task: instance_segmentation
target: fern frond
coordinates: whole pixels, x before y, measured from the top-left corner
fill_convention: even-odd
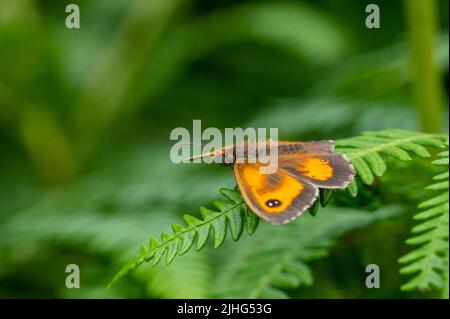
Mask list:
[[[346,155],[353,165],[361,182],[367,185],[371,185],[377,177],[383,176],[387,168],[385,160],[382,156],[390,156],[402,161],[408,161],[412,160],[411,154],[421,157],[429,157],[431,153],[425,148],[429,146],[439,148],[444,148],[445,136],[443,135],[422,133],[395,129],[372,132],[365,132],[359,136],[336,141],[336,151]],[[355,178],[352,183],[348,186],[347,190],[351,196],[355,197],[358,192],[357,182]]]
[[[329,247],[333,244],[333,239],[353,229],[366,226],[375,221],[388,218],[396,215],[401,211],[396,207],[391,206],[375,212],[367,213],[353,209],[330,207],[320,214],[314,217],[307,215],[281,227],[276,227],[266,224],[261,225],[257,233],[250,238],[246,238],[240,241],[240,245],[232,250],[231,256],[227,255],[222,267],[217,272],[218,276],[213,284],[215,288],[215,296],[223,298],[283,298],[288,297],[284,290],[311,285],[313,281],[312,271],[308,265],[310,261],[327,256]]]
[[[129,272],[144,262],[151,261],[153,266],[157,265],[165,255],[166,264],[170,264],[177,255],[182,255],[189,251],[196,241],[197,251],[201,250],[207,243],[212,229],[213,235],[213,242],[214,248],[219,247],[225,240],[228,228],[233,240],[239,240],[245,227],[249,234],[253,234],[257,227],[259,220],[256,215],[248,211],[245,204],[240,195],[235,191],[223,188],[220,193],[225,196],[226,200],[218,200],[213,203],[218,210],[217,211],[201,207],[200,210],[202,220],[187,214],[183,216],[185,224],[172,224],[172,233],[162,232],[160,240],[152,236],[148,246],[142,245],[140,253],[122,268],[116,275],[111,282],[108,287],[112,285]]]
[[[447,168],[447,171],[434,177],[437,183],[430,185],[425,189],[432,190],[441,190],[440,194],[429,199],[421,203],[418,207],[424,210],[414,216],[415,220],[421,221],[421,223],[415,226],[411,231],[415,236],[406,241],[407,245],[420,246],[398,260],[403,266],[400,271],[401,274],[410,275],[415,274],[415,276],[400,288],[405,291],[418,290],[426,291],[433,287],[441,290],[443,298],[448,298],[449,233],[449,173]],[[435,165],[449,166],[448,151],[437,154],[440,158],[432,162]]]
[[[213,240],[215,248],[219,247],[225,240],[228,228],[233,239],[238,241],[245,226],[250,235],[254,232],[258,224],[259,219],[256,215],[249,211],[239,193],[223,188],[221,192],[227,199],[213,202],[218,211],[211,210],[203,207],[200,210],[202,220],[188,214],[183,217],[185,225],[172,224],[172,233],[162,232],[160,239],[152,237],[148,246],[143,245],[139,254],[124,266],[115,276],[108,287],[112,285],[129,272],[143,263],[151,261],[156,266],[165,255],[166,263],[170,264],[176,256],[188,252],[196,241],[197,250],[201,250],[206,244],[213,228]],[[385,159],[380,155],[389,155],[403,161],[412,160],[410,154],[415,154],[421,157],[427,157],[431,155],[424,146],[444,147],[444,137],[440,135],[398,130],[386,130],[378,132],[365,132],[360,136],[337,141],[335,150],[346,155],[354,166],[361,181],[370,185],[374,180],[375,176],[382,176],[386,169]],[[320,197],[309,210],[310,214],[314,216],[319,206],[326,206],[333,193],[321,190]],[[357,196],[358,187],[354,180],[347,189],[351,195]]]

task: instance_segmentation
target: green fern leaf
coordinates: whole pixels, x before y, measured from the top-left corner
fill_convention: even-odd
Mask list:
[[[309,212],[311,216],[315,216],[316,215],[320,204],[320,200],[318,199],[308,208],[308,212]]]
[[[177,255],[181,255],[189,251],[196,239],[197,244],[196,249],[200,250],[205,247],[210,237],[212,237],[214,248],[218,247],[225,241],[228,227],[230,229],[231,237],[235,240],[239,239],[243,231],[245,225],[249,234],[253,234],[258,225],[258,219],[255,214],[248,212],[244,203],[239,193],[228,189],[222,189],[221,193],[225,196],[226,200],[215,201],[214,204],[218,211],[212,210],[202,207],[200,210],[202,220],[190,215],[184,215],[183,219],[186,225],[172,224],[172,234],[165,232],[161,233],[161,239],[159,240],[154,237],[150,237],[149,246],[142,246],[140,253],[124,266],[119,271],[108,286],[110,287],[121,278],[144,262],[152,261],[152,265],[156,266],[165,254],[166,260],[166,264],[170,264]]]
[[[330,201],[333,195],[334,191],[333,189],[320,189],[319,196],[320,204],[322,207],[326,207]]]
[[[409,161],[412,159],[411,155],[415,155],[421,157],[429,157],[430,155],[426,147],[432,147],[443,148],[446,137],[442,135],[417,132],[413,132],[402,130],[386,130],[374,132],[365,132],[359,136],[336,141],[336,151],[346,155],[353,165],[361,182],[367,185],[371,185],[374,181],[376,177],[381,177],[385,172],[387,168],[385,160],[382,156],[390,156],[402,161]],[[357,196],[358,190],[356,179],[347,187],[348,193],[353,197]]]
[[[425,189],[444,191],[428,200],[421,203],[418,207],[425,210],[415,215],[414,219],[422,222],[413,228],[412,232],[415,236],[406,241],[407,245],[420,246],[398,260],[403,266],[400,271],[401,274],[410,275],[416,275],[400,288],[405,291],[418,290],[426,291],[432,287],[442,290],[442,298],[448,298],[448,284],[449,228],[449,175],[448,171],[433,178],[442,181],[431,185]],[[448,151],[437,154],[440,158],[431,163],[435,165],[448,166]]]

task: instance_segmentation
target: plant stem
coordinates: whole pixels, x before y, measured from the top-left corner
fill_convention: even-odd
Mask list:
[[[411,62],[413,81],[414,97],[417,110],[419,116],[420,126],[423,131],[435,133],[440,131],[441,127],[442,92],[441,83],[434,54],[437,21],[436,12],[436,4],[434,0],[405,0],[405,8],[410,34],[409,38],[411,49]]]

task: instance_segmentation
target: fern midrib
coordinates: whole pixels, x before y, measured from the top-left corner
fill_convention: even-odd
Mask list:
[[[151,254],[156,250],[163,248],[164,246],[173,241],[179,239],[179,237],[185,234],[190,232],[195,231],[199,228],[214,221],[215,220],[231,212],[236,208],[244,204],[244,201],[241,202],[236,204],[224,211],[219,213],[220,214],[208,220],[204,220],[200,223],[191,228],[187,228],[184,230],[178,233],[174,234],[171,238],[161,242],[161,244],[157,245],[152,249],[148,252],[147,251],[146,255]]]
[[[376,152],[382,151],[382,150],[391,146],[395,146],[400,145],[406,142],[411,142],[415,140],[421,139],[426,136],[430,136],[430,134],[422,134],[415,136],[406,138],[398,139],[394,141],[376,145],[347,155],[347,158],[350,160],[361,157],[375,151]],[[352,147],[350,147],[342,147],[342,149],[348,149]],[[337,148],[339,149],[339,145]]]

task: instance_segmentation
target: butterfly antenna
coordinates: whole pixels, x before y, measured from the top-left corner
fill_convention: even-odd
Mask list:
[[[190,163],[192,160],[200,158],[213,156],[217,153],[215,152],[207,152],[209,153],[205,153],[197,155],[187,158],[182,161],[184,163]]]
[[[184,142],[182,143],[178,143],[174,146],[190,145],[196,145],[204,147],[207,144],[197,143],[188,142]]]
[[[215,154],[215,152],[207,152],[209,153],[205,153],[197,155],[187,158],[182,161],[184,163],[189,163],[193,160],[199,158],[207,157],[216,155]],[[192,145],[205,146],[205,144],[188,142],[184,142],[182,143],[178,143],[174,146],[180,147],[178,146],[188,145]]]

